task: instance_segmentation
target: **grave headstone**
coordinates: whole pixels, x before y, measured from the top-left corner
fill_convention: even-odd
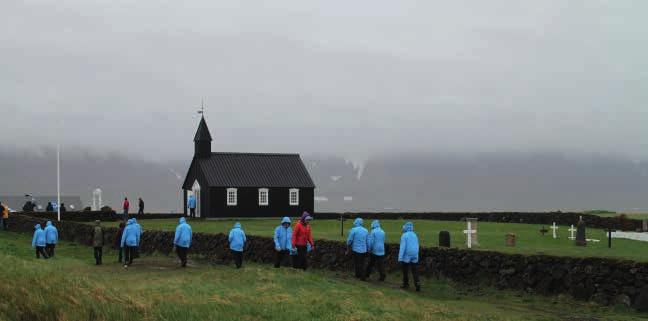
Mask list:
[[[439,247],[450,247],[450,233],[447,231],[441,231],[439,234]]]
[[[512,233],[508,233],[507,235],[506,233],[506,246],[513,247],[515,247],[516,239],[516,235]]]
[[[585,223],[582,218],[582,216],[581,216],[577,225],[576,236],[575,244],[578,246],[585,246],[587,245],[586,232]]]
[[[575,230],[573,223],[570,228],[570,229],[567,230],[570,232],[570,236],[569,239],[571,240],[575,240],[574,232],[575,234],[576,230],[576,228]]]
[[[467,235],[466,236],[466,244],[468,248],[472,248],[473,245],[477,245],[476,239],[477,231],[476,226],[473,226],[473,223],[476,223],[477,218],[468,218],[466,219],[467,225],[467,229],[462,232]]]
[[[554,224],[550,227],[552,230],[553,238],[555,239],[557,238],[557,234],[556,232],[558,228],[559,230],[559,227],[557,227],[555,222],[552,223]]]

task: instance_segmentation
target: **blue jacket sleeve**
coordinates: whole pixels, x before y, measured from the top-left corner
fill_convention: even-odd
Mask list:
[[[353,242],[355,231],[355,229],[351,229],[349,233],[347,241],[347,245],[350,246]]]
[[[179,227],[176,227],[174,239],[173,244],[174,246],[178,244],[181,230],[181,226],[177,226]]]
[[[126,232],[127,232],[125,228],[122,234],[121,242],[119,243],[121,243],[121,247],[123,248],[125,244],[126,236]]]
[[[231,243],[233,239],[233,232],[235,231],[231,230],[229,234],[228,241]]]
[[[282,227],[278,227],[275,229],[274,238],[273,236],[275,247],[275,249],[280,249],[281,247],[279,240],[280,228]]]
[[[191,246],[192,238],[192,229],[189,225],[188,227],[187,230],[188,228],[189,238],[189,246]]]
[[[401,238],[400,245],[398,260],[399,262],[403,262],[404,253],[405,253],[407,245],[407,238],[405,234],[403,234]]]
[[[32,248],[35,248],[36,246],[37,231],[35,232],[34,233],[32,241]]]
[[[141,231],[141,230],[137,233],[136,234],[137,243],[138,247],[140,245]]]

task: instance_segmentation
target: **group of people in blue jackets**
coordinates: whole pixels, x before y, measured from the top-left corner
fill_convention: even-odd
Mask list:
[[[58,243],[58,232],[57,228],[53,225],[51,221],[47,221],[46,226],[43,230],[41,224],[36,224],[35,229],[32,240],[32,248],[34,248],[36,252],[36,257],[38,260],[41,256],[45,259],[49,258],[54,257],[56,244]]]
[[[375,267],[379,274],[379,280],[384,281],[386,277],[384,266],[384,258],[386,254],[385,242],[386,238],[378,220],[374,220],[371,224],[371,232],[366,229],[362,218],[356,218],[347,238],[347,253],[351,252],[356,278],[364,281],[368,279]],[[403,288],[409,288],[409,275],[411,272],[417,292],[421,288],[417,267],[419,256],[419,240],[414,230],[413,223],[408,222],[403,225],[398,257],[398,261],[401,265],[403,274],[402,283]],[[273,239],[276,256],[274,267],[279,268],[286,258],[297,254],[290,218],[282,217],[280,225],[275,228]],[[121,233],[120,246],[124,253],[124,268],[133,264],[133,260],[137,255],[141,240],[142,228],[135,218],[128,220],[125,227]],[[58,230],[49,220],[43,230],[40,224],[36,225],[31,247],[36,248],[36,258],[42,257],[46,259],[54,256],[54,251],[58,238]],[[192,241],[192,227],[181,217],[176,228],[173,244],[182,267],[187,267],[187,257]],[[229,246],[236,268],[241,268],[243,261],[243,252],[247,239],[240,222],[236,222],[228,235]],[[365,259],[368,255],[370,261],[365,266]],[[309,252],[314,247],[307,243]]]
[[[375,265],[380,275],[379,281],[384,281],[386,276],[385,273],[383,260],[385,255],[385,233],[382,229],[378,220],[372,221],[370,233],[363,225],[364,223],[362,218],[356,218],[347,238],[347,251],[351,250],[356,278],[365,281],[371,274]],[[413,223],[407,222],[402,226],[403,233],[401,237],[399,250],[398,261],[401,264],[403,276],[402,281],[402,288],[409,288],[409,274],[411,273],[413,278],[416,291],[420,291],[421,286],[417,268],[419,256],[419,241],[413,227]],[[369,263],[365,266],[365,258],[369,254]]]

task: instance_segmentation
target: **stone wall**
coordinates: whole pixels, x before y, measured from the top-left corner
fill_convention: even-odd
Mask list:
[[[113,211],[71,211],[69,212],[61,213],[61,219],[64,221],[91,222],[96,220],[107,221],[114,221],[121,220],[123,214],[118,214]],[[152,219],[166,219],[175,218],[175,219],[185,216],[181,213],[146,213],[142,215],[137,215],[136,213],[132,213],[128,216],[131,218],[135,218],[139,220]],[[25,213],[19,213],[19,214],[52,221],[57,220],[57,212],[27,212]]]
[[[623,304],[628,305],[641,303],[638,309],[646,308],[648,291],[648,263],[599,258],[578,258],[535,255],[519,255],[485,251],[450,249],[432,247],[421,249],[419,269],[422,275],[430,277],[441,276],[467,285],[482,285],[533,292],[545,295],[567,294],[581,300],[593,301],[603,305]],[[345,255],[345,245],[342,241],[316,241],[316,251],[311,253],[310,265],[316,268],[351,271],[351,258]],[[190,253],[202,255],[214,263],[228,263],[230,259],[226,234],[216,234],[194,233],[193,245]],[[167,254],[172,251],[173,232],[146,231],[146,223],[143,223],[144,233],[142,237],[141,253],[146,254],[157,252]],[[274,257],[272,238],[249,236],[245,248],[245,260],[266,263],[272,262]],[[90,245],[92,226],[80,223],[64,222],[56,223],[61,238],[83,244]],[[36,223],[44,223],[40,219],[18,215],[11,215],[9,225],[10,230],[20,232],[31,233]],[[400,271],[397,261],[398,244],[387,244],[386,270],[390,272]],[[113,242],[117,229],[106,227],[106,234],[109,242]]]
[[[446,221],[461,221],[468,217],[473,218],[478,218],[479,221],[492,222],[518,223],[533,224],[543,224],[549,226],[554,222],[558,225],[576,225],[581,215],[589,228],[594,228],[628,230],[642,229],[642,221],[633,219],[620,219],[616,217],[603,217],[595,215],[572,212],[465,212],[433,212],[411,213],[396,213],[392,212],[376,213],[328,213],[324,212],[313,215],[318,219],[339,219],[341,215],[346,218],[349,219],[361,216],[366,219],[403,219],[407,220],[416,219],[424,219]]]

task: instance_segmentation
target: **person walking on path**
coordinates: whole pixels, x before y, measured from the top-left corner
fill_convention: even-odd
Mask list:
[[[46,226],[44,230],[46,239],[46,245],[45,250],[49,257],[54,257],[55,252],[55,248],[58,241],[58,232],[57,228],[53,225],[51,221],[47,221]]]
[[[414,281],[416,291],[420,291],[421,287],[417,268],[419,257],[419,241],[417,236],[414,232],[413,223],[408,222],[403,225],[403,233],[401,237],[399,254],[398,259],[402,267],[403,279],[402,288],[405,289],[409,287],[409,279],[408,275],[410,270]]]
[[[46,245],[46,242],[45,231],[42,229],[40,224],[36,224],[34,233],[32,241],[32,247],[35,248],[36,252],[36,258],[39,259],[41,255],[42,255],[44,259],[48,259],[50,257],[45,253],[44,249]]]
[[[138,200],[138,215],[144,215],[144,202],[142,198],[140,197]]]
[[[125,197],[123,204],[123,218],[124,222],[127,222],[129,219],[129,210],[130,204],[127,197]]]
[[[183,217],[179,219],[179,224],[176,228],[174,240],[174,246],[176,250],[177,255],[181,262],[181,267],[186,267],[187,263],[187,256],[192,240],[192,230],[190,224],[186,223],[186,219]]]
[[[382,229],[378,220],[374,220],[371,225],[371,231],[368,236],[368,252],[370,253],[370,257],[366,272],[366,278],[368,279],[372,272],[374,265],[376,266],[380,276],[380,281],[385,281],[386,276],[385,272],[383,259],[385,255],[385,233]]]
[[[46,212],[54,212],[54,208],[52,202],[50,201],[48,201],[46,208]]]
[[[138,227],[134,225],[133,219],[128,220],[128,221],[121,238],[121,247],[124,248],[124,267],[126,268],[131,265],[132,265],[134,257],[135,251],[139,243],[139,239],[140,235]]]
[[[102,258],[104,242],[105,241],[104,236],[104,230],[101,224],[100,220],[96,220],[92,235],[93,245],[94,251],[95,265],[102,265]]]
[[[294,265],[295,268],[306,270],[308,266],[307,256],[308,252],[308,244],[314,252],[315,247],[312,235],[310,223],[312,219],[308,212],[304,212],[301,217],[298,223],[296,224],[292,234],[292,239],[291,241],[293,248],[296,248],[297,254],[295,258],[296,262]]]
[[[0,204],[0,211],[3,231],[4,230],[6,231],[8,226],[9,210],[8,205],[4,204],[1,201]]]
[[[274,267],[279,268],[282,262],[285,258],[290,256],[290,252],[292,251],[292,233],[291,222],[289,217],[283,217],[280,225],[275,228],[274,237],[273,236],[276,257]]]
[[[237,270],[242,266],[242,256],[246,240],[246,236],[239,222],[236,222],[232,230],[230,231],[228,239],[230,244],[230,249],[234,259]]]
[[[118,258],[118,263],[122,263],[123,260],[124,250],[121,246],[121,238],[122,238],[125,227],[126,226],[124,222],[120,222],[118,232],[115,238],[114,244],[114,248],[119,251]]]
[[[367,239],[368,233],[367,229],[363,227],[363,222],[362,218],[356,218],[354,222],[354,227],[350,230],[347,241],[347,248],[351,248],[355,270],[355,277],[361,280],[365,280],[365,274],[366,274],[364,265],[365,257],[367,254]]]
[[[196,200],[194,196],[195,195],[190,195],[187,203],[190,213],[190,217],[195,217],[196,211]]]

